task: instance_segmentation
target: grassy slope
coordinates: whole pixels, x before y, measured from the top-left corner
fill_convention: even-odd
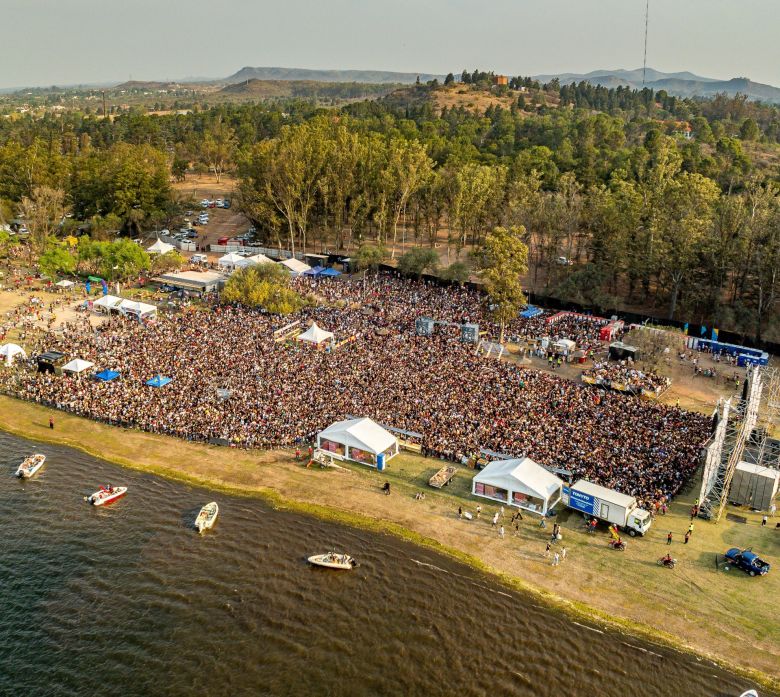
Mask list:
[[[0,396],[0,428],[26,437],[66,444],[129,467],[247,495],[265,495],[276,504],[352,524],[402,535],[414,541],[433,547],[487,571],[499,574],[506,582],[531,591],[567,611],[587,614],[601,624],[611,623],[666,642],[689,648],[735,666],[764,672],[763,684],[769,684],[780,660],[780,634],[772,601],[780,590],[780,569],[761,579],[752,579],[741,573],[714,571],[714,554],[732,545],[753,545],[768,557],[777,558],[778,540],[776,531],[759,527],[757,517],[750,514],[748,526],[724,522],[717,526],[697,520],[691,545],[674,544],[671,551],[682,562],[674,572],[658,567],[654,561],[666,551],[665,534],[672,529],[680,542],[687,526],[690,501],[682,496],[668,516],[659,520],[647,539],[631,541],[625,554],[606,549],[607,534],[587,536],[580,531],[581,518],[566,512],[561,517],[568,556],[564,565],[554,569],[542,555],[547,534],[526,516],[518,535],[500,541],[488,522],[495,508],[483,500],[483,520],[470,522],[456,518],[458,504],[473,511],[477,502],[469,496],[471,470],[461,470],[445,492],[434,491],[424,484],[440,463],[417,456],[403,455],[393,460],[385,476],[358,466],[336,471],[308,470],[295,463],[289,453],[246,451],[201,445],[135,431],[117,429],[66,414],[54,413],[56,430],[48,430],[49,409]],[[378,489],[385,477],[393,483],[393,496],[385,497]],[[425,490],[425,501],[415,501],[413,493]]]

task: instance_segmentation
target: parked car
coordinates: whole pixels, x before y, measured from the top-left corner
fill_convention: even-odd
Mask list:
[[[195,254],[190,258],[190,262],[198,264],[203,263],[207,263],[208,259],[206,254]]]
[[[770,569],[770,564],[762,560],[750,548],[743,550],[735,547],[728,550],[724,555],[727,561],[734,566],[743,570],[751,576],[764,575],[768,573]]]
[[[209,201],[208,206],[208,208],[216,208],[216,201]]]
[[[224,204],[224,200],[221,198],[217,198],[215,201],[215,206],[218,208],[222,208]]]
[[[560,265],[566,266],[573,265],[573,261],[564,256],[559,256],[556,261],[557,264]]]
[[[223,246],[228,244],[229,240],[228,236],[225,236],[218,238],[217,243],[218,245]]]
[[[205,199],[201,200],[200,204],[202,208],[208,208],[210,204],[210,203],[209,199]]]
[[[231,201],[228,199],[224,199],[222,208],[223,207],[225,209],[229,209],[231,206]]]

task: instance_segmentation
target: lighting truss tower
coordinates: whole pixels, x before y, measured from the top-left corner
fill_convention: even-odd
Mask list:
[[[762,398],[764,383],[764,376],[760,367],[754,366],[747,369],[747,394],[733,404],[734,399],[719,404],[719,414],[720,420],[716,431],[707,447],[708,452],[705,467],[700,500],[701,509],[710,516],[712,521],[717,523],[720,519],[728,499],[728,494],[736,465],[742,461],[748,447],[750,452],[755,449],[755,435],[765,429],[756,429]]]

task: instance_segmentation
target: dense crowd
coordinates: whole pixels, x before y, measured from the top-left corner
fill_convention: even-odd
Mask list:
[[[696,467],[698,452],[708,433],[707,420],[702,416],[617,393],[604,394],[549,374],[477,355],[474,346],[460,341],[457,322],[485,320],[478,296],[466,290],[448,290],[382,277],[370,281],[297,282],[323,300],[294,317],[279,318],[243,308],[217,305],[163,316],[149,327],[117,316],[95,331],[84,321],[66,326],[61,333],[44,335],[38,350],[58,350],[120,373],[121,378],[104,384],[88,374],[60,376],[35,372],[33,360],[19,370],[3,372],[4,388],[29,400],[45,402],[84,416],[194,440],[219,440],[246,447],[288,446],[309,439],[333,421],[350,416],[369,416],[380,423],[417,434],[425,454],[460,462],[484,448],[514,456],[528,455],[535,460],[648,499],[674,495]],[[355,337],[331,352],[294,341],[275,341],[274,329],[296,320],[302,332],[312,320],[336,335],[336,343]],[[455,322],[430,338],[415,336],[414,319],[422,314]],[[163,388],[148,387],[145,382],[159,374],[173,379]]]
[[[641,370],[633,366],[633,364],[625,360],[619,361],[609,361],[597,362],[590,368],[586,369],[583,373],[586,377],[594,378],[598,384],[634,392],[648,391],[654,393],[659,393],[666,389],[670,383],[669,379],[652,371]]]

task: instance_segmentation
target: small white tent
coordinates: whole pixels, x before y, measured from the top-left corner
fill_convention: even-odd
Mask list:
[[[158,238],[154,244],[147,248],[147,252],[151,254],[157,254],[162,255],[174,250],[175,246],[162,241]]]
[[[231,252],[219,258],[218,262],[218,266],[224,269],[232,270],[237,267],[237,264],[246,258],[234,252]]]
[[[66,279],[62,279],[64,280],[61,280],[55,284],[57,287],[64,288],[70,288],[74,286],[75,284],[74,282]]]
[[[272,259],[262,254],[257,254],[250,257],[243,258],[235,263],[235,268],[242,268],[264,264],[270,263],[274,263]]]
[[[296,276],[302,274],[312,268],[309,265],[299,260],[294,258],[290,258],[283,261],[279,262],[282,266],[285,266],[291,273],[291,274]]]
[[[526,457],[521,459],[502,460],[491,462],[472,479],[472,494],[500,502],[526,510],[544,515],[561,499],[563,483],[561,479]]]
[[[298,335],[297,340],[308,342],[318,345],[328,341],[332,342],[334,338],[334,334],[320,328],[316,323],[312,323],[308,330]]]
[[[82,359],[76,358],[68,363],[62,367],[62,372],[80,373],[94,366],[94,362],[87,361]]]
[[[93,302],[93,308],[99,311],[102,311],[107,313],[114,309],[118,309],[118,306],[122,303],[122,298],[112,295],[104,295]]]
[[[12,343],[8,343],[0,346],[0,357],[4,358],[7,365],[11,365],[16,356],[20,355],[25,359],[27,356],[23,348],[16,344]]]
[[[383,469],[387,461],[398,453],[398,441],[396,437],[369,418],[360,418],[336,422],[318,434],[317,439],[318,448],[323,450],[335,458],[354,461]]]

